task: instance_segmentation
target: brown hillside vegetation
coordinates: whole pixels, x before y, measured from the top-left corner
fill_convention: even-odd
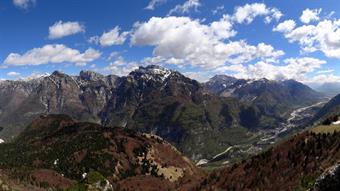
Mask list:
[[[196,190],[229,190],[233,191],[260,190],[307,190],[313,186],[317,177],[321,175],[324,170],[331,166],[340,162],[340,133],[338,132],[331,134],[318,134],[311,132],[305,132],[295,136],[283,143],[278,145],[259,155],[228,168],[214,171],[203,181],[197,186]]]
[[[136,133],[132,131],[118,128],[109,128],[90,123],[79,123],[64,115],[48,115],[46,116],[41,116],[32,122],[30,126],[12,143],[0,145],[0,168],[4,174],[6,174],[21,184],[23,183],[46,189],[53,188],[65,189],[74,186],[72,190],[78,190],[82,187],[97,183],[101,185],[108,181],[113,190],[188,190],[205,174],[194,165],[171,145],[160,138],[153,135]]]
[[[296,135],[288,140],[279,144],[265,152],[250,159],[226,168],[215,170],[207,176],[190,161],[179,152],[171,145],[155,135],[137,133],[130,130],[118,128],[110,128],[90,123],[79,123],[64,115],[47,115],[36,118],[14,142],[0,145],[0,175],[7,185],[22,190],[70,189],[69,191],[97,188],[102,191],[106,186],[112,190],[223,190],[229,191],[278,190],[307,190],[315,185],[316,180],[330,167],[340,163],[340,132],[330,133],[317,133],[309,131]]]

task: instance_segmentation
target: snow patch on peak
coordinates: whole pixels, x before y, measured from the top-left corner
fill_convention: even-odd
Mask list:
[[[252,80],[248,80],[247,83],[247,84],[251,84],[257,80],[253,79],[250,79]]]
[[[162,81],[163,81],[168,78],[171,74],[172,72],[170,70],[166,69],[160,69],[154,68],[156,69],[153,69],[154,74],[162,76],[161,77]]]
[[[163,81],[167,79],[172,73],[172,71],[168,69],[160,67],[160,66],[155,65],[151,65],[146,67],[141,67],[132,73],[132,74],[135,73],[140,74],[141,77],[147,80],[159,80]]]

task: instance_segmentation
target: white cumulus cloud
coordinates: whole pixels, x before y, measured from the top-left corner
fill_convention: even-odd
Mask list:
[[[340,59],[340,19],[336,20],[330,20],[326,19],[319,22],[314,25],[305,25],[299,26],[294,29],[290,31],[282,31],[281,30],[290,43],[297,42],[300,46],[302,51],[308,53],[312,52],[319,51],[323,52],[327,57]]]
[[[286,20],[283,22],[278,24],[273,30],[274,31],[288,33],[286,32],[290,32],[295,28],[296,24],[294,20]]]
[[[236,33],[232,28],[227,15],[221,18],[221,19],[210,24],[203,24],[197,20],[193,20],[188,17],[176,17],[172,16],[163,18],[155,17],[144,23],[137,23],[131,35],[131,45],[143,45],[154,46],[153,56],[162,58],[168,60],[170,60],[178,65],[183,64],[187,64],[204,68],[212,68],[224,65],[225,64],[237,64],[251,61],[255,59],[270,59],[274,60],[284,54],[284,52],[280,50],[276,50],[270,45],[264,43],[260,43],[257,45],[250,45],[245,41],[233,41],[225,42],[226,39],[235,35]]]
[[[200,0],[187,0],[184,4],[180,5],[176,5],[174,8],[169,11],[168,15],[173,15],[174,13],[183,14],[190,13],[188,12],[192,9],[197,10],[201,5]]]
[[[305,9],[302,13],[302,15],[300,17],[300,21],[306,24],[310,23],[312,21],[317,21],[321,18],[319,18],[319,14],[321,13],[322,9]]]
[[[82,65],[86,63],[91,62],[97,59],[101,56],[100,52],[91,48],[87,49],[86,51],[82,53],[78,50],[69,48],[67,46],[60,44],[49,44],[51,45],[46,45],[40,48],[35,48],[30,50],[23,54],[15,53],[10,53],[5,60],[3,64],[10,65],[20,66],[29,65],[38,65],[52,63],[61,63],[66,62],[78,64]]]
[[[252,4],[246,4],[243,6],[236,7],[235,11],[233,15],[234,20],[238,23],[244,23],[248,24],[252,22],[257,16],[264,16],[265,18],[265,23],[270,23],[273,19],[278,20],[284,15],[276,8],[271,8],[262,3],[254,3]]]
[[[49,27],[49,34],[48,38],[51,39],[58,39],[67,36],[83,32],[85,32],[85,26],[81,24],[78,22],[68,22],[58,21],[53,25]]]
[[[303,82],[303,83],[310,84],[316,86],[318,86],[327,83],[339,83],[340,81],[340,76],[339,76],[332,74],[320,74],[309,78],[306,78]]]
[[[20,73],[12,71],[13,72],[9,72],[8,71],[7,76],[13,77],[17,77],[21,75]]]
[[[217,68],[216,71],[221,73],[226,72],[234,72],[234,76],[240,78],[254,79],[265,78],[272,80],[279,80],[294,79],[300,81],[304,81],[309,78],[307,78],[306,74],[313,72],[327,62],[316,58],[308,57],[304,57],[300,58],[291,58],[285,59],[283,65],[273,64],[262,61],[247,66],[243,65],[226,66],[226,67]]]
[[[129,62],[125,60],[122,56],[118,56],[114,61],[109,64],[109,66],[105,67],[104,70],[108,71],[112,74],[120,76],[124,76],[128,74],[132,71],[136,69],[140,66],[140,64],[136,62]]]
[[[128,36],[129,32],[124,32],[120,33],[120,27],[116,26],[111,30],[107,32],[105,32],[100,36],[94,36],[89,39],[89,41],[93,43],[100,44],[101,46],[105,46],[120,45],[124,43]]]

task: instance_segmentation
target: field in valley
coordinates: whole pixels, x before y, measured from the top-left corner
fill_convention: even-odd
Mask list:
[[[321,125],[317,126],[311,129],[312,132],[317,133],[332,133],[340,131],[340,125]]]

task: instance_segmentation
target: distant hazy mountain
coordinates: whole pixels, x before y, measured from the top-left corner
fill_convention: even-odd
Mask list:
[[[294,108],[311,105],[322,100],[324,97],[322,94],[315,91],[309,87],[301,83],[294,80],[277,81],[267,80],[268,79],[250,80],[238,79],[223,75],[219,75],[212,78],[205,84],[205,88],[210,92],[217,94],[224,97],[235,97],[247,103],[257,106],[260,110],[260,112],[270,115],[283,117],[289,113]]]
[[[334,96],[340,93],[340,82],[336,83],[335,82],[333,83],[325,83],[320,86],[316,86],[314,89],[325,94],[329,96]]]
[[[79,123],[64,115],[41,116],[34,120],[14,142],[7,144],[0,144],[0,185],[3,184],[2,178],[6,175],[13,179],[9,185],[14,184],[21,185],[21,190],[49,190],[50,186],[54,190],[74,188],[70,190],[84,190],[83,187],[87,186],[87,190],[154,190],[181,190],[184,186],[188,191],[191,184],[201,178],[205,174],[171,145],[155,135],[137,133],[127,129],[109,128],[88,122]]]

